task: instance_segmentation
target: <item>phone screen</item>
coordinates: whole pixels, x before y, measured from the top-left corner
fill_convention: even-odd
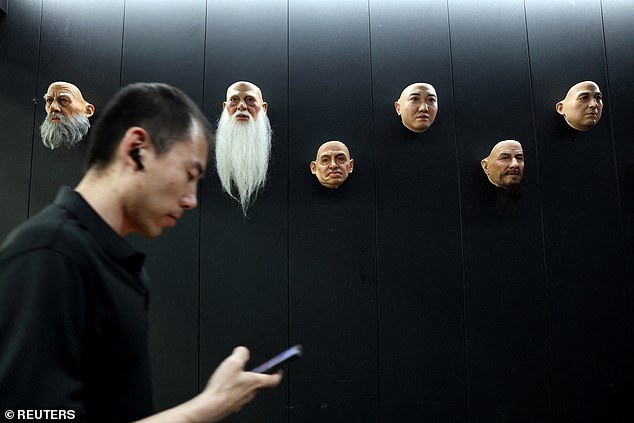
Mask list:
[[[302,356],[303,352],[303,349],[301,345],[295,345],[274,357],[262,364],[256,367],[251,370],[252,372],[263,373],[270,372],[277,369],[283,364],[291,360]]]

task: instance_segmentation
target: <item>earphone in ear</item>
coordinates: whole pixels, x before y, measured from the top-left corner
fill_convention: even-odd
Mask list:
[[[130,151],[130,156],[134,161],[137,165],[139,170],[143,170],[144,168],[140,158],[140,152],[138,148],[136,148],[131,150]]]

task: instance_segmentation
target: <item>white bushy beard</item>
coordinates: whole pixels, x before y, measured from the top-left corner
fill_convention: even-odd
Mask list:
[[[40,128],[42,140],[45,146],[52,149],[65,145],[69,148],[77,144],[87,134],[90,127],[90,123],[87,117],[80,113],[71,115],[68,119],[61,113],[51,112],[45,119]],[[59,118],[60,122],[53,122],[51,118]]]
[[[269,120],[263,109],[255,121],[249,114],[249,121],[237,121],[235,117],[239,112],[230,117],[225,107],[218,122],[215,151],[217,172],[224,190],[232,197],[240,202],[245,216],[250,203],[254,200],[258,190],[265,184],[270,155],[272,139],[272,133]]]

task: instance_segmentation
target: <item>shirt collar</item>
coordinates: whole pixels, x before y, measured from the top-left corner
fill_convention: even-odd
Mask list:
[[[55,204],[65,209],[74,215],[79,221],[93,236],[102,247],[105,253],[115,261],[124,267],[136,273],[141,273],[145,257],[143,253],[137,251],[122,237],[114,231],[88,203],[80,194],[69,187],[65,186],[60,188],[54,201]]]

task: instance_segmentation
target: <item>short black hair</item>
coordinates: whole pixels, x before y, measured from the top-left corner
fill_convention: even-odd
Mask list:
[[[208,143],[212,142],[211,128],[208,121],[195,103],[182,91],[172,86],[162,83],[134,83],[123,88],[111,99],[98,119],[91,134],[86,167],[91,168],[103,169],[112,162],[117,148],[126,131],[131,127],[136,126],[144,128],[149,133],[157,155],[165,153],[177,142],[189,139],[196,122],[203,132]]]

